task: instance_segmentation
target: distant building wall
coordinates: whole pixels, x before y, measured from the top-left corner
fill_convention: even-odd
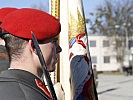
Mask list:
[[[117,54],[113,49],[113,45],[115,44],[111,42],[110,38],[109,38],[105,36],[89,35],[88,38],[90,52],[92,63],[93,66],[94,64],[97,65],[97,70],[100,71],[116,71],[121,68],[120,62],[119,64],[117,61]]]

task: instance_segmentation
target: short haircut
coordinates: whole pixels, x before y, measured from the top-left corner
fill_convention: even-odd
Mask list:
[[[5,42],[5,46],[7,50],[9,57],[9,59],[10,63],[12,60],[16,60],[21,58],[23,53],[23,51],[25,47],[28,42],[28,41],[22,38],[17,37],[10,34],[11,33],[7,33],[3,36],[1,37],[3,38]]]

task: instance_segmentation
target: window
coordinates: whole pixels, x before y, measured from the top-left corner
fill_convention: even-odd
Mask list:
[[[92,63],[95,64],[97,63],[97,57],[96,56],[92,56],[91,59]]]
[[[109,41],[107,40],[103,40],[103,47],[109,47]]]
[[[133,40],[129,40],[129,48],[133,47]]]
[[[110,63],[110,56],[104,56],[104,63]]]
[[[94,40],[92,41],[90,41],[90,47],[96,47],[96,41]]]

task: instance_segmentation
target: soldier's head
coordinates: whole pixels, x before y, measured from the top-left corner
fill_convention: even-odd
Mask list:
[[[6,15],[16,10],[17,10],[17,8],[9,7],[3,7],[5,8],[0,8],[0,23],[1,25],[2,21]],[[0,45],[4,45],[4,41],[0,38]],[[0,27],[0,32],[1,34],[2,30]]]
[[[32,31],[36,37],[39,43],[39,45],[41,49],[47,66],[49,71],[53,71],[55,68],[55,63],[57,62],[58,54],[59,53],[61,52],[61,47],[59,46],[57,41],[61,28],[60,22],[54,17],[43,11],[35,9],[29,8],[23,8],[18,10],[17,10],[7,15],[4,19],[0,27],[1,27],[3,32],[2,33],[3,36],[2,36],[5,41],[6,44],[5,45],[8,51],[10,59],[11,62],[15,61],[15,62],[19,61],[20,62],[28,62],[32,61],[33,66],[39,67],[41,66],[37,56],[36,51],[33,45],[32,39],[31,32]],[[26,57],[28,58],[25,58]]]

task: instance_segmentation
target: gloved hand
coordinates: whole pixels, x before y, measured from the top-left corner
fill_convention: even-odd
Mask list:
[[[56,93],[57,99],[58,100],[65,100],[65,94],[62,87],[61,82],[60,84],[59,82],[55,84],[54,87]]]

